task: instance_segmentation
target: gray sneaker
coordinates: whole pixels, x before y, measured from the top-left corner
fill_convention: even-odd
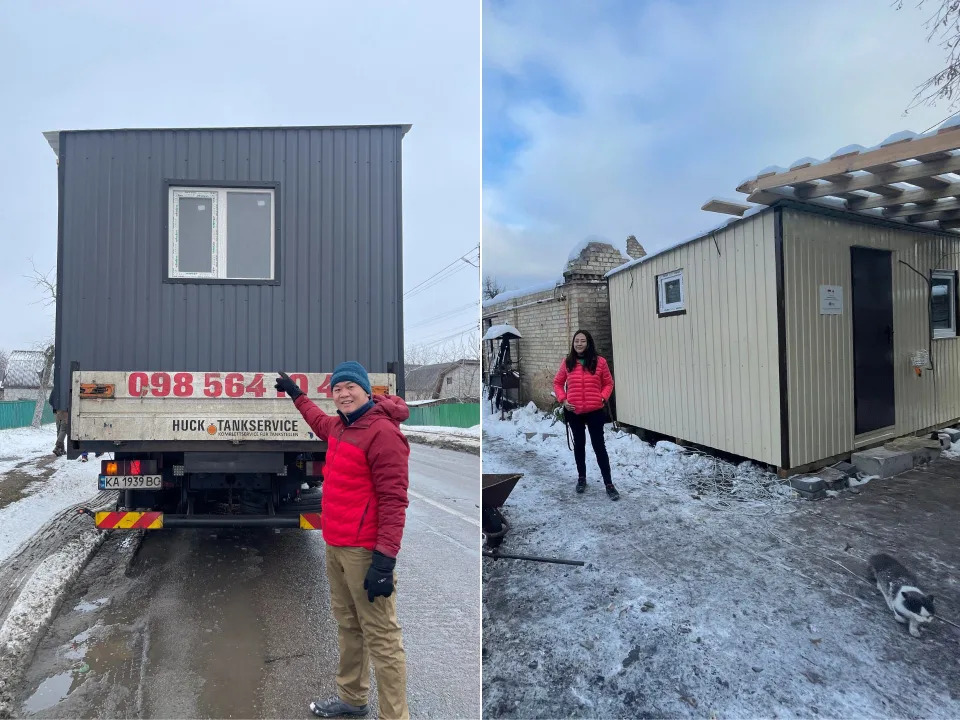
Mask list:
[[[309,707],[313,714],[319,717],[329,718],[338,717],[362,717],[368,715],[368,705],[357,706],[344,702],[338,696],[334,696],[322,701],[318,700],[311,702]]]

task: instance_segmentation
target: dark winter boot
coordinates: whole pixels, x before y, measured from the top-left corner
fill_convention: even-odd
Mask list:
[[[577,483],[576,488],[576,492],[581,495],[585,490],[586,486],[586,482],[585,477],[579,477]]]
[[[360,717],[368,715],[368,705],[365,704],[361,706],[352,705],[343,701],[339,697],[335,696],[324,700],[318,700],[311,702],[309,707],[313,714],[319,717],[329,718],[338,717]]]
[[[608,495],[612,501],[617,501],[620,497],[618,492],[612,483],[605,483],[606,491]]]

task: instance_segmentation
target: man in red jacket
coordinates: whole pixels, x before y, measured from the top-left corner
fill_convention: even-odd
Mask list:
[[[376,677],[381,718],[408,718],[405,657],[394,592],[394,569],[404,527],[407,498],[409,445],[398,425],[410,415],[404,400],[396,396],[372,396],[368,374],[360,362],[348,361],[337,366],[330,380],[337,416],[327,415],[283,372],[277,380],[276,389],[286,392],[319,439],[329,443],[323,473],[321,527],[326,546],[326,567],[333,612],[338,624],[339,651],[338,696],[310,703],[311,712],[320,717],[364,716],[368,713],[369,667],[372,656]]]

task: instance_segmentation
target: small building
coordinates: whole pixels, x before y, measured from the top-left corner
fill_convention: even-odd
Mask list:
[[[40,390],[45,361],[45,354],[41,351],[14,351],[10,353],[4,377],[0,379],[0,400],[8,401],[25,400],[35,401]]]
[[[463,359],[451,362],[419,366],[409,370],[406,374],[406,399],[410,401],[428,401],[432,400],[454,402],[479,402],[481,388],[480,365],[479,359]]]
[[[59,201],[55,392],[61,406],[68,407],[73,370],[212,372],[261,372],[265,369],[327,373],[344,360],[359,360],[370,373],[397,373],[398,392],[403,392],[402,153],[402,141],[410,125],[389,124],[364,126],[254,127],[80,130],[44,133],[58,161]],[[110,342],[90,329],[109,328]]]
[[[610,308],[604,274],[628,260],[620,250],[602,239],[587,238],[571,251],[561,278],[536,286],[502,293],[483,302],[482,320],[484,333],[496,325],[509,325],[519,330],[522,336],[513,366],[520,374],[519,404],[533,402],[543,410],[552,405],[552,383],[561,361],[569,352],[573,334],[578,329],[587,329],[594,338],[598,353],[606,358],[614,369],[614,358],[610,330]],[[645,254],[643,247],[632,236],[626,241],[629,257],[640,258]],[[490,354],[496,347],[485,347],[485,372],[489,372],[496,360]]]
[[[900,436],[923,433],[960,420],[960,352],[958,291],[960,194],[960,132],[951,127],[925,136],[901,133],[876,148],[846,147],[825,161],[804,160],[789,168],[772,168],[740,186],[754,205],[715,200],[703,207],[737,215],[719,228],[608,272],[613,342],[618,367],[616,393],[619,420],[635,427],[761,462],[791,472],[819,467]]]

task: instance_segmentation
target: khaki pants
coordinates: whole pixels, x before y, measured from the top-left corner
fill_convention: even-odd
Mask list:
[[[339,697],[345,702],[356,705],[367,704],[369,689],[369,666],[372,657],[377,682],[380,718],[408,720],[409,716],[406,695],[406,670],[402,636],[396,613],[396,590],[389,598],[377,597],[373,603],[369,602],[363,583],[371,561],[372,552],[363,548],[349,547],[334,547],[327,545],[326,550],[326,563],[332,610],[338,625],[339,655],[339,669],[337,679]]]
[[[64,442],[68,428],[69,415],[68,411],[57,411],[55,414],[56,423],[58,435],[55,445],[55,449],[64,450]]]

